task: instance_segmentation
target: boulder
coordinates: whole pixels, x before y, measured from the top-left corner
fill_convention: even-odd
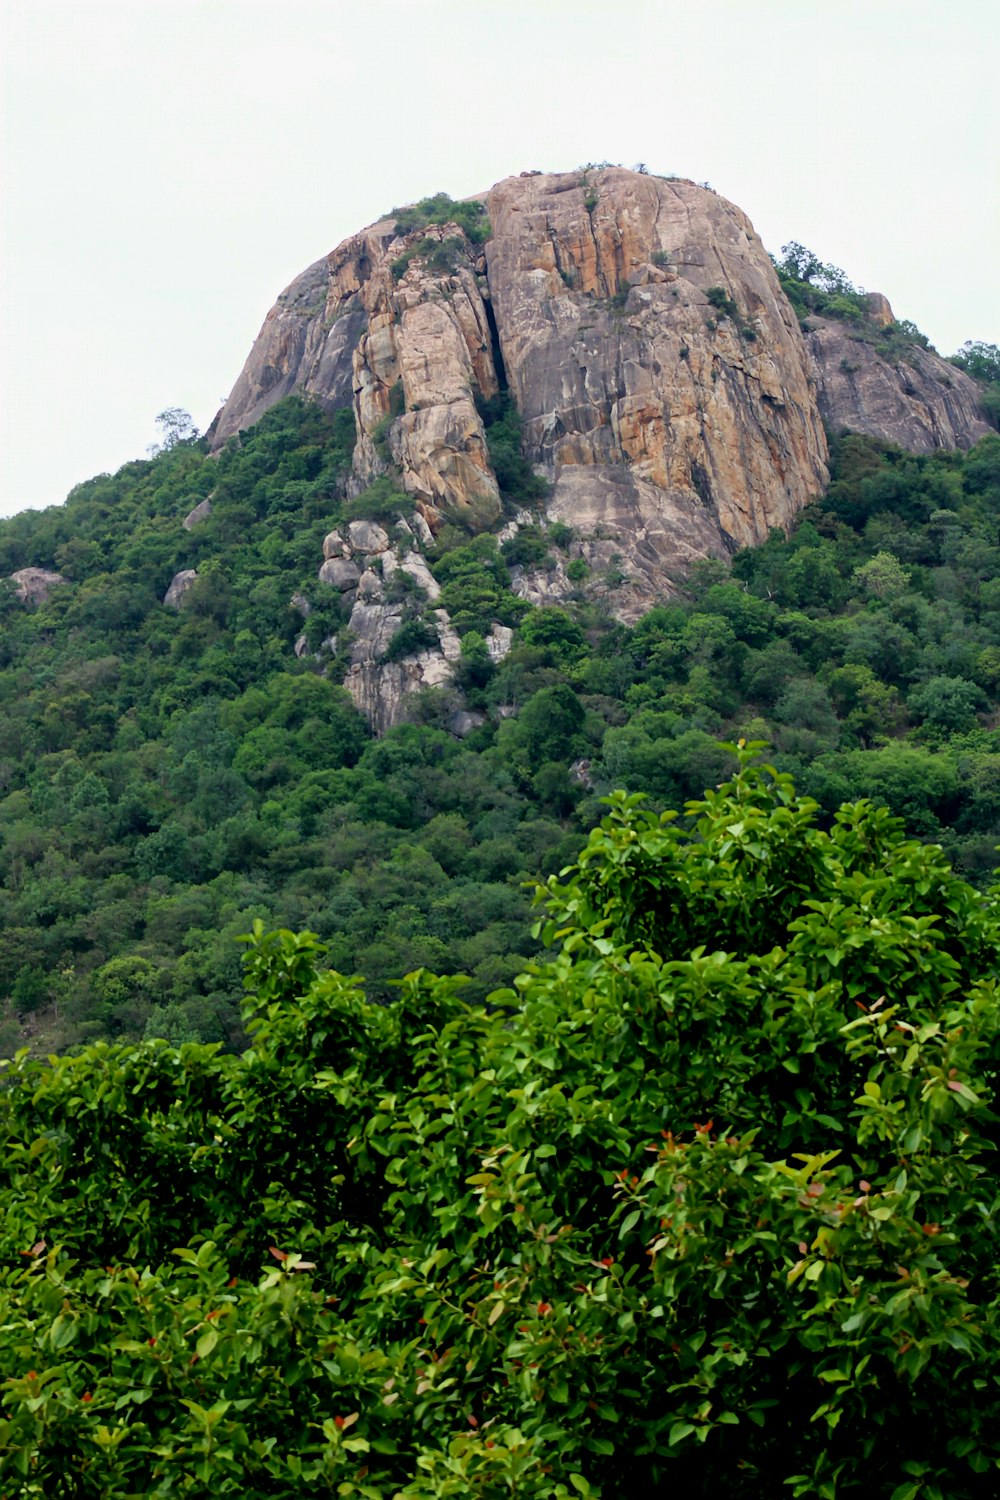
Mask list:
[[[454,713],[448,721],[448,731],[458,738],[464,738],[487,722],[485,714],[467,710],[459,710]]]
[[[335,529],[326,535],[323,544],[323,559],[337,558],[351,555],[351,549],[340,530]]]
[[[389,545],[389,537],[382,527],[373,522],[365,520],[359,520],[348,523],[348,534],[353,552],[374,555],[384,553]]]
[[[399,570],[408,574],[423,590],[429,599],[433,601],[437,600],[441,593],[441,587],[434,578],[425,560],[421,554],[411,550],[406,553],[398,564]]]
[[[485,639],[486,647],[491,660],[496,663],[504,659],[509,653],[512,647],[514,633],[513,629],[498,623],[493,623]]]
[[[361,577],[361,569],[352,561],[346,558],[332,557],[322,563],[318,576],[320,581],[344,592],[356,587]]]
[[[9,577],[14,586],[17,597],[22,602],[33,606],[37,606],[46,602],[55,588],[67,584],[68,580],[57,572],[35,567],[28,567],[14,572]]]
[[[183,529],[190,530],[211,515],[212,511],[211,501],[206,498],[193,507],[183,519],[182,523]]]
[[[189,569],[181,571],[174,575],[162,601],[165,606],[177,610],[181,608],[184,599],[198,578],[197,570]]]

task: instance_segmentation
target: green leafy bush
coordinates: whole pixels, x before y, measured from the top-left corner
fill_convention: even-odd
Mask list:
[[[454,236],[443,239],[425,236],[409,247],[402,255],[392,262],[391,269],[394,277],[398,280],[403,276],[414,258],[422,260],[427,268],[438,275],[445,275],[456,270],[466,260],[464,239]]]
[[[706,298],[710,305],[726,316],[732,318],[735,322],[739,317],[739,309],[735,302],[722,286],[714,286],[707,289]]]
[[[446,193],[441,192],[421,200],[417,203],[404,209],[393,209],[387,217],[395,217],[395,231],[397,235],[406,235],[432,224],[441,225],[453,223],[462,229],[467,239],[474,245],[479,245],[489,239],[491,232],[485,204],[478,200],[456,201]]]
[[[1000,1351],[996,1267],[997,907],[954,876],[939,850],[906,841],[896,820],[867,802],[841,808],[827,830],[787,778],[749,763],[755,747],[728,747],[740,771],[677,818],[618,793],[576,864],[539,888],[540,934],[551,953],[480,1007],[462,1003],[462,982],[413,971],[386,1005],[368,1004],[358,982],[329,971],[313,935],[253,930],[247,975],[250,1048],[241,1058],[204,1046],[97,1047],[43,1064],[17,1057],[0,1096],[0,1367],[4,1371],[0,1474],[8,1494],[95,1497],[332,1493],[396,1500],[445,1495],[646,1496],[669,1486],[695,1496],[988,1500],[1000,1465]]]
[[[407,656],[438,645],[438,635],[434,628],[418,615],[411,615],[403,621],[380,658],[381,662],[398,662]]]
[[[522,428],[520,415],[509,391],[502,391],[494,397],[477,401],[477,406],[484,425],[484,431],[491,463],[502,494],[511,502],[530,505],[545,497],[549,488],[548,483],[534,472],[522,451]]]

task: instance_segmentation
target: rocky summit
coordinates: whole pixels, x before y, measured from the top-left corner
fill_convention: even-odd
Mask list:
[[[423,550],[446,525],[512,535],[527,521],[573,528],[573,553],[620,620],[634,621],[658,598],[670,595],[689,563],[763,541],[822,491],[827,481],[827,428],[859,431],[917,452],[971,445],[987,432],[975,381],[917,344],[902,355],[878,331],[897,327],[886,298],[870,295],[863,325],[796,311],[746,214],[710,189],[686,180],[609,167],[505,178],[480,199],[454,205],[454,220],[398,210],[348,239],[297,277],[272,309],[209,436],[219,448],[291,391],[311,395],[329,409],[353,408],[356,438],[350,491],[357,496],[388,475],[411,506],[392,532],[364,543],[329,537],[320,577],[353,600],[351,663],[345,683],[376,727],[383,729],[405,717],[408,692],[448,679],[456,649],[445,610],[436,612],[437,639],[388,668],[378,664],[401,615],[383,596],[383,584],[402,568],[422,587]],[[520,414],[523,454],[541,480],[538,514],[528,516],[510,503],[490,452],[485,412],[505,392]],[[576,586],[564,571],[516,569],[515,588],[532,603],[557,603]]]

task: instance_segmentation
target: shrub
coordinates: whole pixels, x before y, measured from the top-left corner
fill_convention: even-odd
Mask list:
[[[510,392],[504,391],[487,400],[481,398],[477,404],[484,426],[484,431],[491,462],[501,491],[509,500],[529,504],[542,498],[547,494],[549,486],[545,480],[534,473],[521,448],[521,419]]]
[[[735,322],[739,317],[739,309],[735,302],[721,286],[714,286],[707,289],[706,294],[707,301],[723,315],[732,318]]]
[[[345,512],[348,519],[362,519],[380,522],[394,522],[405,512],[412,513],[413,500],[395,487],[398,481],[385,474],[373,481],[370,486],[346,505]],[[386,418],[386,424],[390,423],[393,418]]]
[[[479,200],[457,201],[442,192],[420,200],[417,204],[401,209],[393,209],[388,217],[395,217],[395,234],[406,235],[429,225],[442,225],[453,223],[463,230],[466,237],[472,244],[479,245],[489,239],[491,232],[485,204]]]
[[[430,271],[443,276],[458,269],[465,257],[465,240],[455,236],[440,240],[426,236],[408,248],[404,254],[392,262],[391,269],[395,279],[400,280],[414,259],[420,259]]]
[[[997,907],[954,876],[939,850],[905,841],[895,820],[867,802],[841,808],[825,830],[785,776],[749,764],[750,746],[734,779],[690,805],[684,822],[618,793],[577,861],[538,890],[540,933],[552,954],[478,1007],[461,1003],[461,981],[413,971],[386,1005],[367,1004],[357,982],[323,969],[324,950],[311,933],[253,931],[247,971],[250,1050],[236,1058],[209,1046],[91,1047],[75,1057],[9,1065],[0,1107],[5,1149],[0,1166],[0,1365],[6,1374],[0,1469],[6,1493],[123,1499],[139,1494],[410,1496],[516,1493],[530,1500],[680,1492],[698,1496],[988,1500],[1000,1467],[994,1148],[998,1076]],[[533,772],[557,801],[569,795],[541,743]],[[435,878],[432,858],[409,872]]]
[[[436,630],[418,615],[411,615],[403,621],[380,658],[382,663],[397,662],[408,656],[437,646],[439,642]]]

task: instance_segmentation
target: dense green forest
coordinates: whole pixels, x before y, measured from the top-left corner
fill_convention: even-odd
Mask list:
[[[955,875],[939,849],[906,840],[897,821],[869,802],[843,807],[824,829],[818,807],[756,758],[751,744],[733,781],[660,818],[620,792],[574,866],[538,890],[542,938],[553,952],[482,1006],[464,1004],[457,982],[417,970],[382,1004],[334,971],[312,934],[252,933],[242,1055],[199,1044],[93,1044],[74,1056],[5,1064],[0,1113],[0,1493],[23,1500],[354,1497],[358,1500],[638,1500],[668,1492],[709,1500],[994,1500],[1000,1463],[1000,1292],[997,1269],[998,891],[984,896]]]
[[[562,608],[531,608],[509,592],[510,567],[552,559],[573,540],[567,527],[525,527],[506,545],[446,528],[430,561],[463,644],[457,686],[487,721],[462,741],[449,732],[456,694],[425,691],[412,723],[374,740],[341,685],[348,643],[340,594],[316,580],[325,532],[350,516],[394,516],[404,503],[388,479],[350,500],[345,485],[354,439],[352,419],[290,397],[215,457],[175,431],[161,453],[76,487],[65,505],[0,523],[0,575],[31,565],[58,570],[69,582],[36,609],[22,605],[6,582],[0,595],[0,877],[2,1046],[59,1050],[101,1035],[242,1043],[238,935],[255,922],[318,931],[337,970],[365,972],[373,997],[387,998],[394,978],[419,966],[465,972],[471,1000],[509,982],[537,949],[527,935],[525,879],[557,871],[575,857],[612,787],[648,793],[653,807],[679,804],[732,769],[719,739],[762,738],[829,818],[846,797],[881,800],[976,882],[988,882],[1000,840],[1000,434],[969,452],[915,457],[856,436],[833,436],[832,482],[788,537],[694,570],[676,597],[626,629],[588,600],[586,566],[569,563],[580,592]],[[539,505],[539,484],[519,453],[516,412],[503,400],[484,414],[495,467],[512,506]],[[497,618],[516,627],[514,649],[500,665],[489,660],[482,635]],[[403,578],[410,647],[424,640],[426,599]],[[199,578],[178,611],[161,603],[173,575],[192,567]],[[208,496],[212,515],[187,531],[181,520]]]

